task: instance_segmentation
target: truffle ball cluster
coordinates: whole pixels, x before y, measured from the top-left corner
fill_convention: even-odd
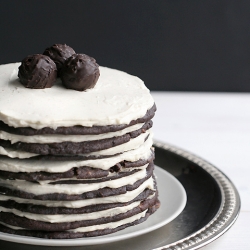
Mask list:
[[[18,74],[20,81],[24,86],[28,88],[39,89],[48,88],[52,87],[55,82],[57,77],[60,77],[64,86],[69,89],[73,89],[79,91],[84,91],[94,87],[100,75],[99,66],[96,62],[94,58],[84,54],[76,54],[74,50],[70,47],[65,44],[54,44],[54,45],[46,49],[43,54],[36,54],[28,56],[22,60],[21,67],[20,65]]]

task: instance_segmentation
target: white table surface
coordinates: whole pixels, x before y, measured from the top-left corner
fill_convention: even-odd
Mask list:
[[[226,174],[235,185],[240,194],[241,200],[241,210],[239,218],[233,226],[221,237],[212,243],[202,248],[205,250],[241,249],[239,250],[250,249],[250,232],[249,228],[250,220],[250,94],[227,93],[161,92],[151,92],[154,98],[158,109],[154,121],[153,131],[155,139],[172,144],[195,154],[212,163]]]

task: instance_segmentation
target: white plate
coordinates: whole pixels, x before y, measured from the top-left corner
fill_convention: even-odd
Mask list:
[[[129,227],[125,229],[115,233],[103,236],[87,238],[71,239],[45,239],[30,237],[8,234],[4,233],[0,233],[0,239],[8,241],[26,244],[38,245],[57,246],[75,246],[92,245],[103,244],[127,239],[141,235],[152,231],[161,227],[165,225],[177,217],[181,213],[184,208],[186,204],[186,193],[183,187],[176,178],[171,175],[166,171],[159,167],[156,167],[155,172],[157,179],[158,186],[159,192],[159,199],[161,203],[160,207],[154,214],[149,217],[147,221],[141,224],[135,226]]]

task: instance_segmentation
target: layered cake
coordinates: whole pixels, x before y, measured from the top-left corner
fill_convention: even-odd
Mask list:
[[[94,76],[95,85],[81,91],[72,89],[62,82],[69,77],[60,71],[64,78],[57,78],[51,87],[40,79],[33,82],[44,88],[30,89],[31,81],[27,81],[28,89],[20,75],[22,69],[19,63],[0,65],[0,231],[7,233],[44,238],[73,238],[97,236],[112,233],[144,221],[159,208],[158,193],[153,171],[154,170],[151,126],[156,107],[149,91],[139,78],[117,70],[103,67],[99,67],[99,75]],[[51,77],[47,75],[44,79]]]

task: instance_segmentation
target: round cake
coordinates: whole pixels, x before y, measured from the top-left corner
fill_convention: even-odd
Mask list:
[[[95,86],[85,91],[80,91],[64,88],[59,77],[52,88],[40,89],[28,89],[21,84],[17,74],[20,63],[0,65],[0,231],[8,233],[45,238],[73,238],[97,236],[112,233],[130,226],[143,222],[159,208],[158,192],[153,172],[154,168],[154,152],[152,146],[152,121],[156,108],[152,97],[142,81],[136,77],[120,71],[100,66],[100,76]]]

